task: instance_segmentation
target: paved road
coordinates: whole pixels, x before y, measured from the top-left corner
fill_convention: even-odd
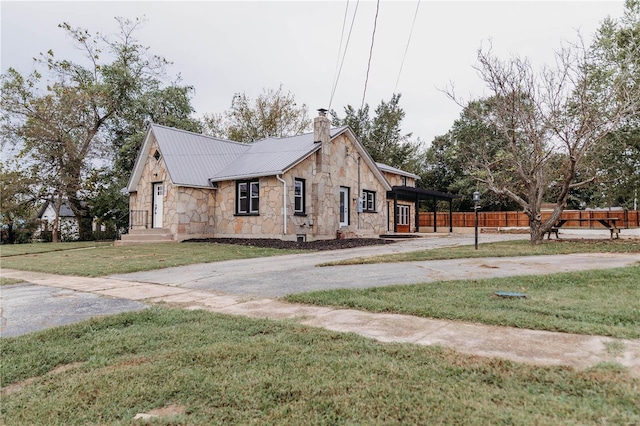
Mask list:
[[[640,261],[640,254],[584,254],[447,260],[322,267],[316,267],[319,263],[375,254],[400,252],[456,246],[466,244],[473,244],[473,236],[455,235],[444,237],[423,238],[397,243],[392,245],[254,259],[246,259],[178,267],[138,273],[114,275],[108,278],[160,284],[183,288],[253,296],[280,297],[289,294],[327,289],[348,288],[364,288],[400,284],[425,283],[446,280],[544,274],[626,266]],[[520,235],[483,235],[483,241],[527,238]]]
[[[141,302],[118,298],[110,298],[91,293],[74,291],[69,289],[21,283],[2,288],[0,299],[0,336],[5,337],[13,337],[48,328],[79,322],[89,318],[145,309],[149,306]]]

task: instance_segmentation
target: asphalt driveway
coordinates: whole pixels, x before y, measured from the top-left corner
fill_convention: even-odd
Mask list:
[[[5,337],[13,337],[48,328],[79,322],[94,317],[103,316],[145,309],[149,306],[140,302],[126,299],[105,297],[87,292],[80,292],[68,289],[37,285],[29,283],[20,283],[2,287],[0,299],[0,336]]]
[[[328,289],[349,288],[365,288],[398,284],[410,284],[474,278],[486,278],[525,275],[536,275],[627,266],[640,260],[640,254],[583,254],[465,259],[321,267],[316,267],[319,263],[375,254],[392,253],[473,244],[473,236],[461,235],[452,236],[423,238],[400,242],[392,245],[300,254],[254,259],[248,259],[184,266],[152,271],[114,275],[109,278],[127,281],[146,282],[196,290],[221,292],[229,294],[268,297],[279,297],[289,294]],[[528,237],[520,235],[483,235],[484,242],[511,239],[522,239]]]

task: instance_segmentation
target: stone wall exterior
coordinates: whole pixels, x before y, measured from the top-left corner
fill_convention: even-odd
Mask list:
[[[392,187],[395,186],[403,186],[403,176],[393,173],[382,171],[383,174]],[[416,187],[416,179],[411,177],[405,177],[406,181],[406,186],[412,187]]]
[[[214,236],[214,203],[215,197],[213,189],[182,187],[174,187],[165,198],[165,219],[171,231],[179,241],[191,238],[209,238]]]
[[[142,223],[130,222],[133,228],[139,228],[152,227],[153,184],[162,182],[165,186],[165,199],[166,201],[166,193],[173,190],[163,157],[158,160],[154,159],[154,153],[159,149],[156,141],[151,133],[152,142],[150,145],[149,151],[142,154],[147,157],[135,193],[131,193],[129,201],[130,206],[130,210],[139,211],[146,211],[146,223]],[[164,224],[168,223],[166,220],[162,220]],[[162,219],[166,219],[165,214]],[[165,201],[164,206],[168,204]],[[135,220],[131,217],[130,220]]]
[[[309,240],[360,237],[374,237],[393,229],[393,201],[386,200],[386,189],[360,154],[350,137],[345,133],[332,140],[320,142],[323,147],[305,159],[281,176],[286,183],[286,230],[285,225],[285,208],[283,204],[284,184],[274,176],[259,177],[259,214],[241,215],[236,212],[236,181],[218,182],[218,188],[198,188],[177,186],[172,183],[162,156],[156,161],[154,154],[158,148],[157,141],[152,140],[136,191],[130,194],[130,210],[147,211],[147,227],[152,227],[153,184],[162,182],[164,186],[163,215],[163,228],[169,230],[176,240],[213,237],[300,239]],[[303,214],[294,212],[294,182],[296,178],[305,180],[305,210]],[[349,188],[349,225],[340,227],[340,187]],[[363,195],[364,190],[375,192],[375,212],[358,212],[358,197]],[[401,185],[400,176],[386,173],[386,178],[394,185]],[[398,202],[411,205],[410,225],[413,232],[413,204]],[[415,186],[415,180],[407,177],[407,185]]]
[[[283,194],[282,183],[272,176],[258,178],[259,186],[259,214],[240,215],[236,214],[236,181],[226,181],[218,183],[218,188],[215,192],[214,221],[215,237],[222,238],[283,238],[283,223],[282,204]]]
[[[286,232],[284,231],[283,184],[275,176],[259,177],[259,215],[236,215],[236,181],[219,182],[215,195],[215,213],[214,228],[216,237],[276,238],[292,240],[299,238],[309,241],[320,239],[334,239],[340,234],[347,237],[376,236],[386,232],[386,189],[377,179],[364,160],[360,160],[360,190],[367,190],[376,192],[376,209],[375,213],[365,212],[357,213],[358,183],[358,153],[349,138],[343,135],[331,141],[328,147],[329,153],[318,151],[302,161],[280,177],[286,182],[287,191],[286,202]],[[340,187],[350,188],[349,213],[349,225],[341,228],[339,218],[339,195]],[[296,178],[304,180],[305,204],[304,214],[295,214],[294,209],[294,182]]]
[[[387,220],[385,205],[386,193],[386,188],[377,178],[365,160],[361,158],[354,144],[345,133],[330,141],[329,148],[329,156],[328,173],[324,173],[325,182],[320,181],[318,191],[318,205],[322,206],[322,211],[318,213],[318,234],[335,235],[338,230],[345,236],[377,236],[386,232]],[[349,226],[340,228],[339,221],[339,197],[340,187],[349,187]],[[375,212],[366,212],[358,213],[358,197],[362,196],[364,190],[375,192]]]
[[[213,218],[213,207],[214,195],[212,189],[204,188],[194,188],[177,186],[172,183],[162,156],[157,160],[153,157],[158,148],[156,140],[152,140],[149,151],[145,153],[147,157],[136,192],[130,195],[130,210],[146,211],[147,224],[133,223],[134,227],[152,227],[153,184],[162,182],[164,187],[163,212],[163,228],[169,230],[177,241],[192,238],[214,237]]]

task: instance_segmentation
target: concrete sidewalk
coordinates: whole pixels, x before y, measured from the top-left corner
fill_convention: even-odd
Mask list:
[[[292,304],[269,298],[228,294],[159,284],[120,280],[112,278],[89,278],[61,276],[3,269],[2,276],[21,279],[33,285],[57,289],[63,289],[120,300],[140,302],[147,304],[166,304],[187,309],[204,309],[215,312],[261,318],[294,320],[302,324],[343,332],[352,332],[384,342],[401,342],[428,345],[439,345],[469,354],[502,358],[520,362],[541,365],[564,365],[579,368],[586,368],[602,362],[615,362],[628,368],[631,375],[640,376],[640,339],[616,339],[599,336],[590,336],[530,330],[421,318],[404,315],[370,313],[346,309],[338,309]],[[2,292],[2,305],[11,299],[11,286],[5,286]],[[3,318],[5,327],[11,327],[12,318]]]

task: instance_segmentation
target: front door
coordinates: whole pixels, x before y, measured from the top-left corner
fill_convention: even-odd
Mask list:
[[[409,213],[410,207],[407,205],[398,205],[397,220],[397,233],[407,233],[410,231],[409,222]]]
[[[340,216],[340,227],[347,227],[349,224],[349,188],[345,187],[340,187],[340,196],[339,200]]]
[[[153,183],[153,203],[152,226],[154,228],[163,228],[163,208],[164,188],[163,183]]]

